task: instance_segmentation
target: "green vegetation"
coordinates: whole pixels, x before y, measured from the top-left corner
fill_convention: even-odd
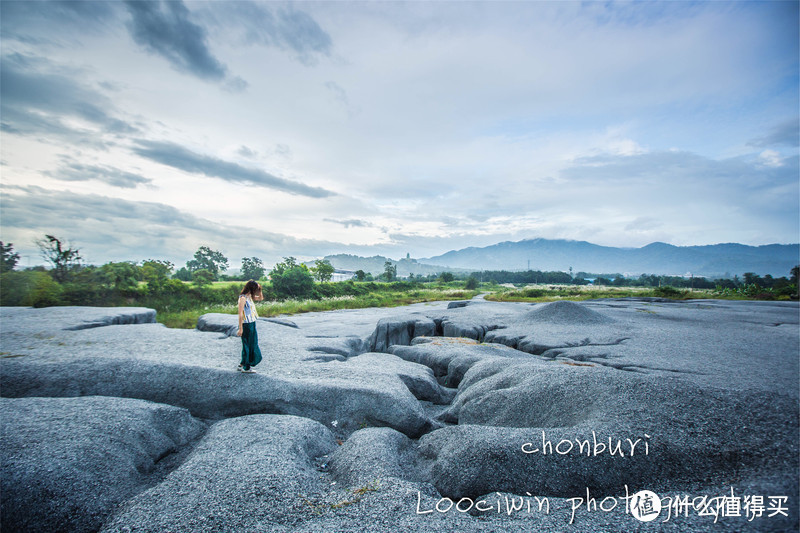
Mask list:
[[[517,289],[511,289],[507,288],[487,296],[486,300],[499,301],[548,302],[548,301],[565,300],[579,301],[592,299],[609,298],[654,297],[677,299],[700,298],[714,298],[709,290],[679,290],[672,287],[658,287],[654,288],[642,287],[599,287],[588,285],[579,286],[569,285],[533,285]]]
[[[242,278],[257,280],[264,278],[265,272],[262,261],[256,257],[246,257],[242,259],[242,266],[241,270]]]
[[[0,240],[0,274],[11,271],[14,269],[20,258],[19,254],[13,251],[13,242],[6,245]]]
[[[335,269],[329,261],[325,260],[315,260],[315,266],[311,268],[315,279],[320,282],[326,282],[330,281],[335,271]]]
[[[326,261],[318,261],[311,269],[288,256],[272,268],[270,281],[261,280],[265,301],[257,303],[259,315],[266,317],[315,311],[408,305],[422,302],[472,298],[480,292],[489,292],[487,299],[497,301],[542,301],[632,297],[656,297],[676,299],[705,298],[787,300],[797,298],[799,267],[792,268],[790,279],[745,273],[742,279],[708,281],[702,278],[691,279],[644,275],[635,280],[614,275],[612,279],[599,277],[591,285],[580,272],[574,277],[562,272],[483,272],[464,277],[445,272],[437,276],[419,276],[410,281],[396,280],[396,265],[387,261],[379,282],[363,271],[357,272],[357,281],[328,282],[334,268]],[[170,327],[194,328],[200,315],[207,313],[235,313],[237,298],[247,278],[225,276],[220,273],[227,267],[227,258],[218,252],[202,246],[188,264],[173,274],[174,265],[167,261],[151,259],[138,264],[131,262],[111,262],[98,266],[80,264],[80,251],[66,246],[59,238],[49,235],[39,242],[43,255],[53,267],[48,271],[41,267],[14,271],[18,258],[11,244],[0,243],[3,269],[0,273],[0,305],[42,307],[60,305],[121,306],[142,306],[156,309],[158,320]],[[248,274],[262,278],[264,270],[260,259],[242,258]],[[499,285],[497,279],[556,279],[562,282],[505,284]]]
[[[169,261],[147,260],[140,265],[130,262],[111,262],[101,266],[81,265],[74,258],[79,258],[78,251],[64,247],[60,240],[54,237],[54,241],[47,240],[48,252],[54,253],[53,270],[11,270],[0,274],[0,304],[6,306],[25,306],[42,307],[60,305],[125,306],[142,306],[156,309],[158,320],[170,327],[193,328],[201,314],[214,312],[234,314],[239,293],[244,281],[213,281],[215,273],[207,268],[198,268],[206,257],[217,261],[217,277],[225,257],[203,246],[192,261],[191,282],[178,279],[177,275],[171,276],[173,266]],[[310,270],[289,256],[272,269],[272,282],[261,281],[266,300],[257,304],[259,314],[264,317],[305,312],[355,308],[398,306],[428,301],[471,298],[477,294],[476,290],[465,291],[462,283],[416,283],[397,281],[391,283],[346,281],[315,283]],[[315,273],[329,280],[330,263],[324,262],[316,266]],[[3,247],[4,257],[13,262],[13,251],[10,244]],[[253,273],[257,273],[261,261],[256,258],[249,258]],[[64,278],[60,282],[55,279],[56,275]]]
[[[79,250],[70,248],[64,248],[64,243],[59,239],[52,235],[47,235],[42,239],[38,240],[37,244],[44,258],[54,266],[51,272],[53,279],[58,282],[64,282],[71,270],[79,267],[82,258],[79,254]]]
[[[197,279],[194,274],[200,271],[206,271],[211,275],[205,274],[200,277],[206,281],[209,277],[214,281],[218,280],[221,272],[227,269],[228,265],[228,260],[221,252],[213,250],[205,246],[201,246],[195,254],[193,259],[187,262],[186,267],[193,275],[193,280]]]
[[[397,278],[397,265],[388,260],[384,263],[384,272],[381,276],[385,281],[390,282]]]
[[[311,273],[306,265],[297,263],[297,260],[293,257],[289,257],[275,265],[271,272],[271,280],[275,296],[280,299],[290,298],[299,299],[307,299],[312,295],[314,288],[314,280]]]
[[[794,283],[776,288],[765,288],[756,284],[742,285],[735,288],[726,288],[718,285],[712,289],[678,288],[666,285],[658,287],[636,286],[608,286],[551,284],[531,285],[519,288],[502,287],[498,291],[486,296],[486,300],[497,301],[542,302],[561,300],[569,300],[576,301],[605,298],[652,297],[681,300],[690,299],[729,299],[744,300],[748,299],[771,300],[784,300],[797,299],[797,285],[796,280]]]
[[[321,296],[319,291],[315,294],[316,298],[275,300],[255,303],[260,317],[271,317],[309,312],[314,312],[375,307],[393,307],[425,302],[459,299],[470,299],[476,295],[478,291],[467,291],[459,288],[414,286],[400,282],[391,284],[370,282],[360,283],[346,281],[317,286],[322,292],[333,293],[355,292],[337,296]],[[208,313],[236,313],[235,298],[232,303],[209,305],[179,311],[167,310],[158,310],[158,320],[169,327],[186,328],[193,328],[201,315]],[[215,284],[215,288],[224,289],[221,283]],[[269,292],[270,286],[264,286],[265,293]],[[237,291],[241,288],[238,284],[234,284]]]

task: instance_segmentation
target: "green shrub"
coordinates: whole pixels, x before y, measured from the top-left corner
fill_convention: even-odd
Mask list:
[[[26,306],[30,305],[30,296],[38,276],[45,273],[42,272],[24,271],[10,271],[0,275],[0,305],[5,306]]]
[[[214,273],[209,270],[205,269],[199,269],[192,272],[192,281],[194,285],[198,288],[210,285],[214,280]]]
[[[452,273],[448,272],[444,272],[440,274],[439,278],[442,282],[447,283],[451,282],[454,280],[454,276]]]
[[[37,272],[34,281],[32,289],[29,295],[28,305],[39,308],[44,307],[55,306],[63,304],[62,298],[63,290],[60,284],[58,283],[47,273]]]
[[[278,298],[285,298],[304,299],[309,297],[314,291],[314,282],[313,278],[307,269],[298,266],[289,268],[280,274],[272,273],[272,285]]]
[[[119,292],[135,292],[138,287],[138,282],[141,278],[141,272],[139,268],[136,264],[129,262],[110,262],[101,266],[98,270],[100,279],[106,284],[112,287]]]
[[[653,289],[654,295],[658,297],[669,298],[679,298],[684,297],[685,291],[681,291],[673,287],[669,286],[661,286]]]
[[[186,267],[182,267],[177,270],[173,276],[176,279],[182,281],[187,281],[187,282],[192,280],[192,273]]]
[[[545,294],[545,290],[541,289],[526,289],[521,293],[525,297],[532,298],[536,298],[543,297]]]

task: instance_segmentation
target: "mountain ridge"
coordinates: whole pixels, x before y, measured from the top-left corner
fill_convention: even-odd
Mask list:
[[[661,242],[653,242],[639,248],[619,248],[594,244],[586,241],[534,238],[517,241],[506,241],[485,247],[470,247],[459,250],[452,250],[438,256],[418,259],[419,263],[431,263],[447,267],[477,270],[521,270],[568,271],[571,267],[575,272],[610,273],[617,272],[629,274],[690,275],[713,277],[723,277],[752,272],[762,275],[785,276],[800,260],[800,244],[770,244],[754,246],[737,243],[722,243],[710,245],[677,246]]]

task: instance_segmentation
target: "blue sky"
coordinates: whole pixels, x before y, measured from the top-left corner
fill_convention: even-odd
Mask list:
[[[23,254],[23,265],[40,263],[33,241],[50,232],[78,246],[89,263],[164,257],[182,266],[202,244],[224,252],[235,267],[243,256],[259,256],[268,266],[288,255],[309,259],[332,253],[425,257],[456,249],[535,237],[583,240],[610,246],[642,246],[655,241],[687,245],[739,242],[751,245],[800,242],[798,167],[798,2],[375,2],[4,2],[0,2],[0,236]]]

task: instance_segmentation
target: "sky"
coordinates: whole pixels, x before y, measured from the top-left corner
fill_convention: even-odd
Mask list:
[[[43,263],[34,242],[49,233],[78,248],[87,264],[166,258],[181,267],[201,245],[223,252],[235,269],[244,257],[258,257],[269,267],[288,255],[307,260],[335,253],[424,258],[467,247],[534,238],[581,240],[608,246],[639,247],[657,241],[683,246],[735,242],[753,245],[800,242],[798,2],[353,2],[20,2],[4,0],[0,3],[0,237],[22,255],[21,267]]]

